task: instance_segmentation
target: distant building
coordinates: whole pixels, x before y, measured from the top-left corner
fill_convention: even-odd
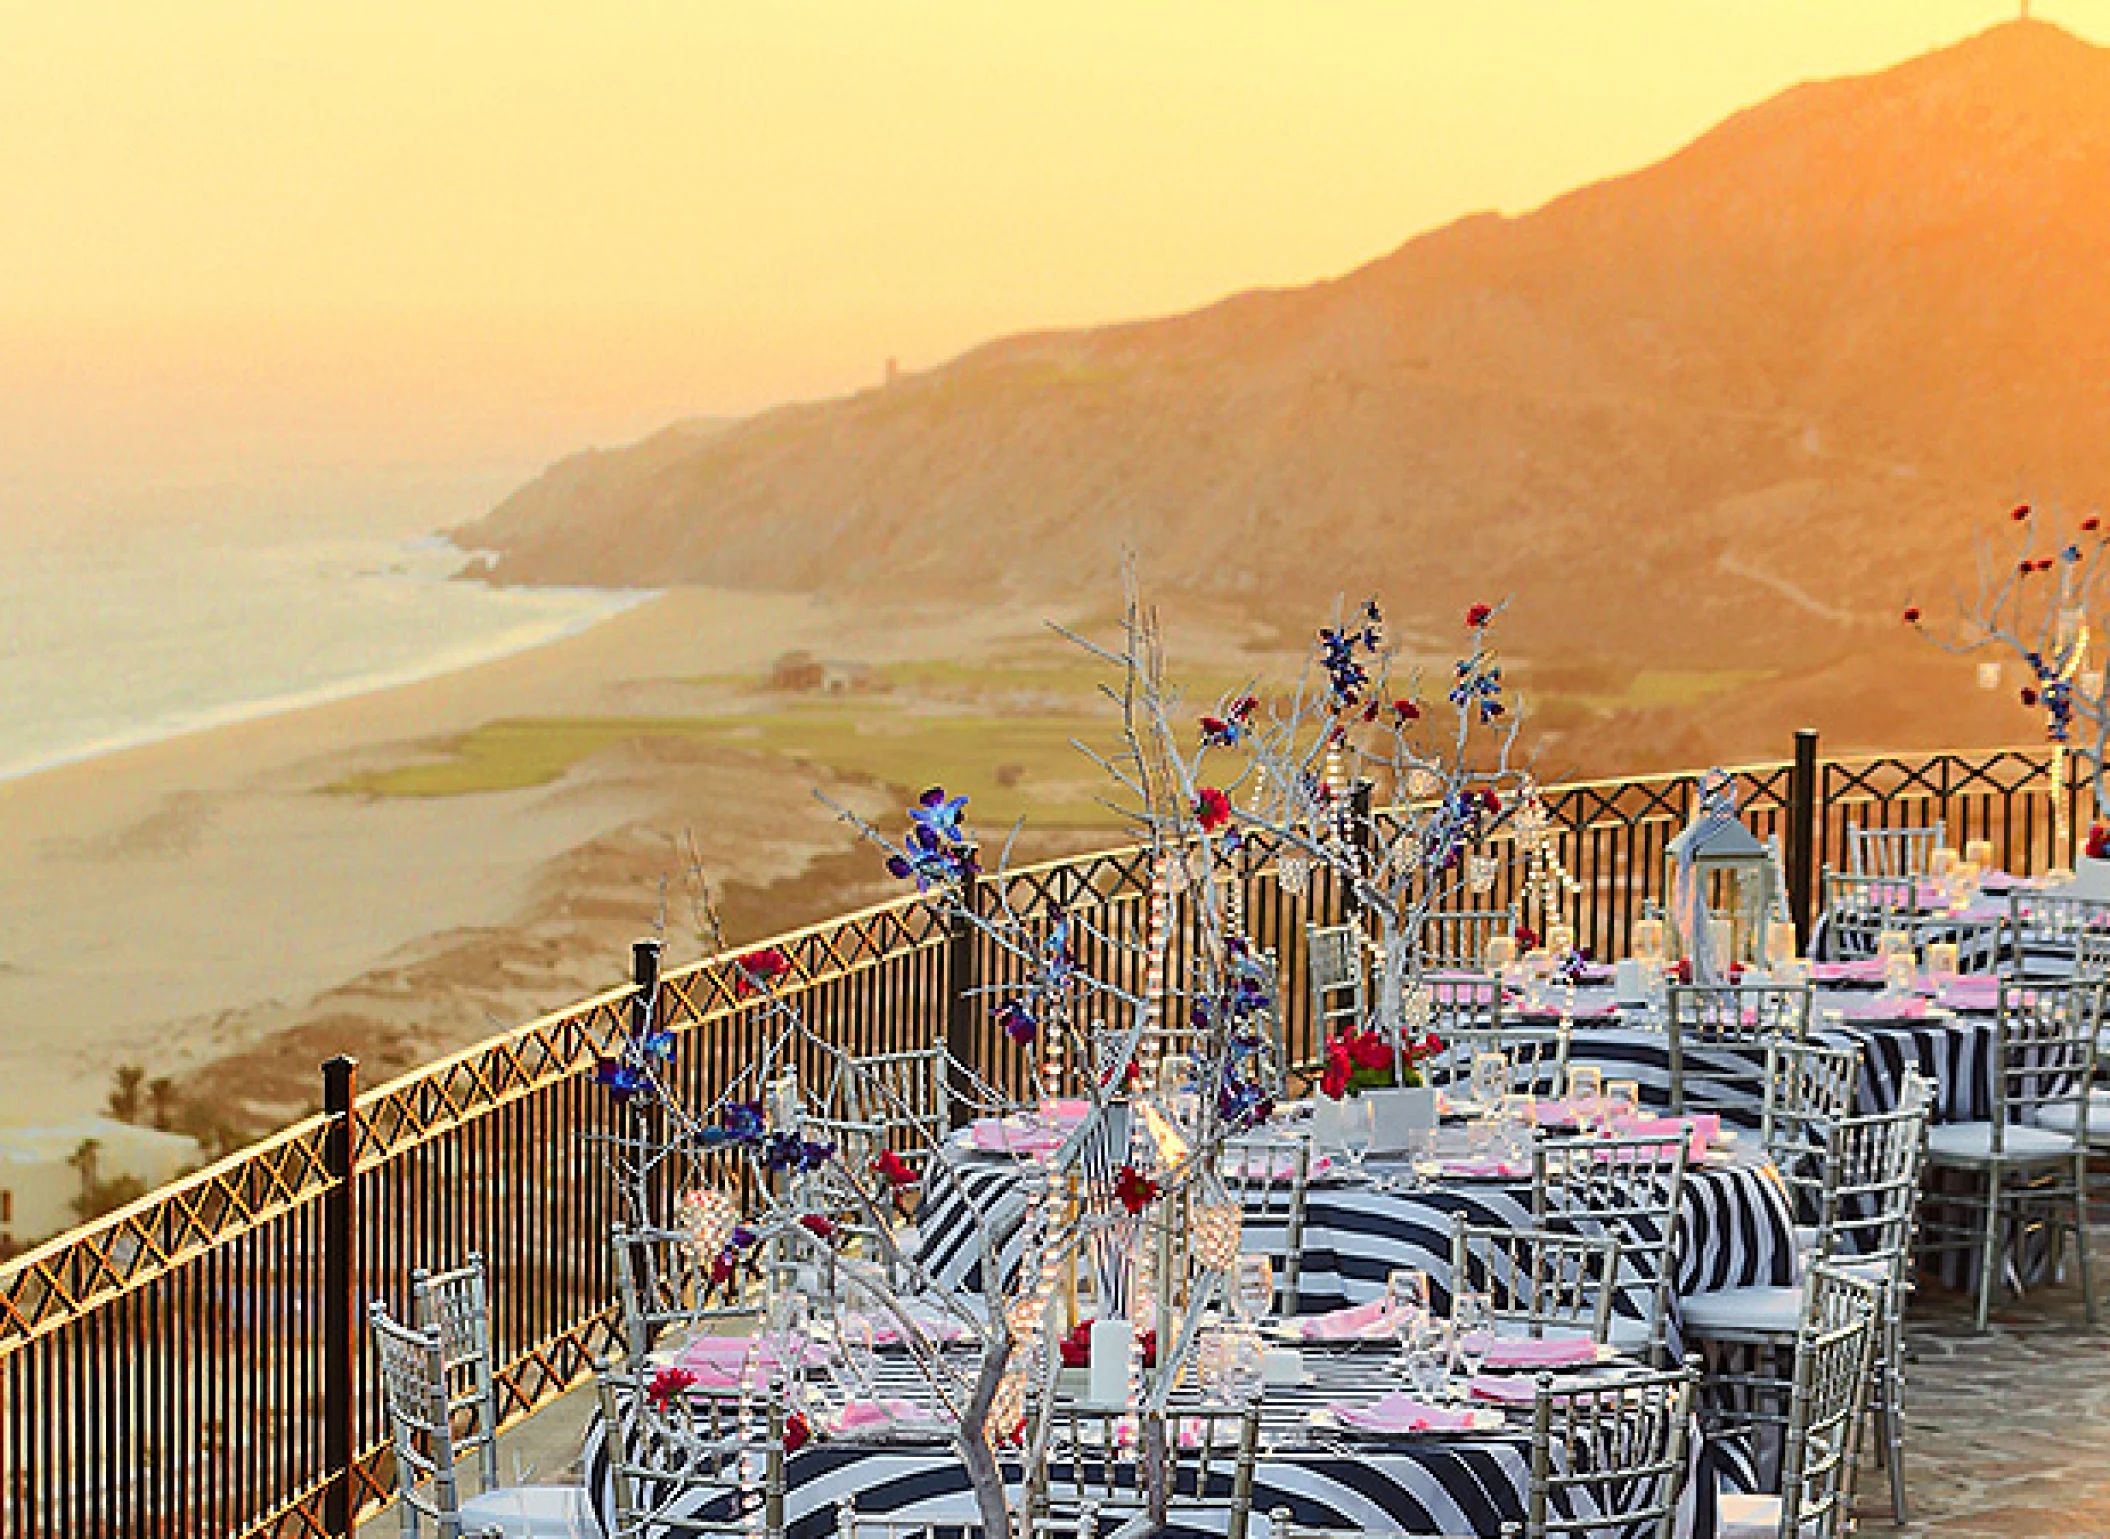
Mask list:
[[[870,665],[861,661],[820,659],[803,650],[793,650],[780,655],[772,664],[768,687],[777,692],[840,695],[865,692],[881,687],[880,675]]]
[[[0,1129],[0,1238],[17,1245],[44,1239],[76,1226],[81,1221],[76,1205],[89,1178],[106,1184],[128,1176],[150,1189],[166,1183],[201,1161],[200,1146],[190,1137],[91,1115],[60,1124]],[[90,1169],[83,1170],[82,1149],[91,1145]]]

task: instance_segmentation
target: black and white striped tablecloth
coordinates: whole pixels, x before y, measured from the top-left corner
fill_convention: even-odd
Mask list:
[[[1311,1411],[1324,1407],[1369,1404],[1402,1387],[1388,1351],[1305,1349],[1307,1385],[1268,1388],[1263,1398],[1262,1447],[1253,1496],[1254,1535],[1264,1534],[1266,1514],[1287,1507],[1299,1522],[1330,1527],[1494,1536],[1504,1523],[1524,1521],[1531,1464],[1528,1411],[1507,1413],[1501,1430],[1351,1441],[1313,1425]],[[847,1439],[812,1443],[788,1460],[786,1518],[790,1539],[830,1539],[841,1504],[853,1501],[859,1513],[917,1523],[972,1520],[967,1478],[948,1441],[874,1443]],[[1713,1462],[1695,1427],[1692,1473],[1676,1531],[1689,1539],[1710,1539],[1716,1526]],[[651,1507],[660,1517],[728,1520],[738,1516],[739,1495],[712,1488],[655,1491]],[[597,1413],[586,1429],[582,1467],[605,1530],[613,1534],[614,1496],[603,1421]],[[900,1353],[880,1353],[878,1391],[928,1403],[931,1391]],[[1188,1521],[1173,1523],[1180,1532],[1223,1533],[1223,1514],[1189,1509]],[[1050,1474],[1058,1495],[1066,1485],[1063,1453],[1055,1449]],[[1204,1494],[1211,1498],[1229,1497],[1227,1467]]]

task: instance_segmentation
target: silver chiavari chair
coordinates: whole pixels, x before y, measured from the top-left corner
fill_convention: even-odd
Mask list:
[[[1533,1225],[1609,1235],[1619,1241],[1619,1295],[1633,1301],[1635,1312],[1614,1317],[1609,1340],[1659,1365],[1666,1347],[1670,1302],[1677,1262],[1677,1234],[1689,1147],[1685,1138],[1576,1138],[1541,1138],[1534,1151]]]
[[[2004,969],[2013,977],[2054,981],[2077,975],[2072,971],[2086,954],[2102,955],[2100,949],[2110,937],[2110,901],[2016,889],[2008,895],[2008,917]]]
[[[727,1324],[752,1324],[757,1310],[711,1279],[709,1257],[701,1256],[689,1234],[677,1230],[616,1225],[611,1233],[617,1298],[622,1324],[622,1340],[632,1371],[641,1371],[647,1356],[665,1337],[686,1335]]]
[[[1686,1478],[1696,1370],[1680,1368],[1606,1378],[1557,1381],[1550,1373],[1538,1376],[1532,1427],[1531,1482],[1525,1532],[1528,1539],[1546,1539],[1552,1535],[1654,1534],[1655,1539],[1671,1539]]]
[[[1426,1066],[1431,1083],[1470,1085],[1476,1057],[1483,1053],[1500,1053],[1508,1063],[1507,1091],[1553,1100],[1563,1094],[1574,1031],[1570,1021],[1536,1024],[1512,1020],[1491,1028],[1462,1025],[1435,1028],[1441,1044],[1437,1056]]]
[[[1813,1042],[1780,1041],[1769,1043],[1762,1105],[1761,1144],[1784,1178],[1793,1201],[1796,1224],[1815,1223],[1826,1176],[1826,1160],[1832,1128],[1854,1113],[1864,1052],[1859,1045],[1839,1047]]]
[[[398,1522],[405,1539],[419,1539],[422,1520],[430,1519],[439,1539],[573,1539],[597,1532],[586,1491],[576,1486],[485,1486],[476,1495],[464,1498],[455,1468],[461,1452],[452,1431],[454,1417],[440,1329],[415,1329],[396,1322],[378,1300],[369,1307],[369,1326],[379,1365],[398,1486]]]
[[[1828,1129],[1819,1215],[1807,1263],[1835,1267],[1876,1289],[1880,1308],[1873,1360],[1875,1401],[1896,1521],[1906,1521],[1903,1473],[1903,1322],[1933,1086],[1916,1072],[1907,1073],[1897,1107],[1886,1112],[1840,1119]],[[1756,1285],[1699,1294],[1685,1301],[1683,1322],[1688,1337],[1764,1349],[1786,1349],[1807,1326],[1808,1297],[1795,1287]],[[1722,1372],[1714,1381],[1723,1403],[1710,1419],[1718,1430],[1762,1424],[1785,1425],[1792,1410],[1789,1384],[1762,1372]]]
[[[1994,1042],[1992,1117],[1986,1121],[1943,1122],[1929,1133],[1929,1160],[1934,1168],[1964,1172],[1984,1183],[1984,1194],[1952,1197],[1951,1204],[1977,1210],[1976,1234],[1950,1232],[1922,1242],[1923,1251],[1967,1250],[1977,1253],[1977,1327],[1984,1331],[2010,1237],[2025,1227],[2019,1223],[2025,1209],[2039,1231],[2049,1226],[2056,1246],[2065,1233],[2072,1232],[2087,1319],[2097,1320],[2088,1242],[2089,1108],[2103,993],[2101,985],[2071,982],[2019,983],[2001,982]],[[2019,1290],[2022,1268],[2017,1260],[2008,1270]]]
[[[1670,1018],[1665,1033],[1670,1050],[1670,1107],[1673,1117],[1688,1110],[1749,1114],[1757,1057],[1771,1042],[1802,1042],[1810,1032],[1810,988],[1808,984],[1750,983],[1673,983],[1664,992]]]
[[[1915,878],[1931,872],[1933,852],[1946,843],[1946,821],[1938,821],[1930,827],[1865,828],[1849,822],[1847,826],[1848,872],[1862,876]]]
[[[1305,1135],[1253,1134],[1226,1141],[1220,1163],[1223,1184],[1242,1210],[1241,1248],[1248,1254],[1268,1254],[1277,1265],[1279,1314],[1293,1318],[1299,1311],[1302,1255],[1312,1163],[1312,1141]],[[1279,1249],[1271,1239],[1278,1230],[1282,1237]],[[1258,1243],[1264,1233],[1269,1242]]]
[[[435,1274],[421,1267],[412,1273],[412,1317],[419,1329],[438,1332],[449,1389],[449,1409],[457,1458],[472,1449],[477,1452],[483,1486],[488,1489],[498,1485],[496,1438],[499,1418],[492,1362],[487,1275],[481,1256],[472,1252],[461,1267]]]
[[[1826,1264],[1811,1269],[1796,1341],[1780,1496],[1720,1496],[1718,1539],[1835,1539],[1851,1533],[1855,1449],[1880,1331],[1881,1291],[1875,1283]]]
[[[1910,878],[1842,873],[1827,869],[1823,874],[1823,916],[1824,952],[1837,960],[1860,960],[1879,956],[1884,932],[1907,927],[1916,911],[1916,882]]]
[[[1436,911],[1427,916],[1415,939],[1410,970],[1417,975],[1443,970],[1482,971],[1486,968],[1489,940],[1513,935],[1517,924],[1512,909]]]
[[[1051,1464],[1063,1467],[1078,1498],[1129,1532],[1148,1524],[1148,1532],[1164,1529],[1176,1503],[1184,1526],[1199,1517],[1202,1525],[1214,1530],[1220,1524],[1227,1539],[1248,1539],[1260,1437],[1260,1402],[1256,1399],[1245,1407],[1195,1406],[1134,1412],[1058,1403],[1047,1410],[1053,1425],[1048,1457],[1028,1472],[1028,1499],[1034,1513],[1046,1510],[1051,1500]],[[1212,1484],[1229,1486],[1228,1497],[1206,1494]],[[1145,1478],[1148,1470],[1162,1470],[1162,1481]],[[1185,1484],[1196,1494],[1174,1495]]]
[[[1618,1276],[1619,1242],[1615,1236],[1584,1234],[1566,1230],[1473,1225],[1462,1211],[1453,1214],[1451,1272],[1453,1293],[1469,1290],[1487,1294],[1497,1324],[1535,1339],[1586,1336],[1599,1344],[1608,1340]]]
[[[609,1539],[784,1539],[788,1414],[781,1390],[773,1386],[758,1394],[691,1386],[654,1398],[648,1381],[604,1363],[596,1372],[596,1391],[603,1416],[610,1480],[614,1496],[614,1526]],[[696,1515],[714,1507],[724,1515]]]

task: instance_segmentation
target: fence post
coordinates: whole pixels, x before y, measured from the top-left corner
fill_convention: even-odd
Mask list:
[[[349,1539],[358,1504],[354,1468],[358,1360],[355,1250],[357,1231],[354,1174],[356,1122],[356,1058],[340,1054],[323,1063],[324,1109],[328,1123],[324,1143],[324,1165],[331,1182],[323,1200],[323,1399],[324,1465],[329,1474],[324,1499],[324,1531],[334,1539]]]
[[[633,978],[637,991],[631,1003],[631,1029],[633,1036],[640,1035],[654,1025],[654,1009],[663,953],[663,942],[656,938],[641,938],[633,941]]]
[[[1796,930],[1799,949],[1806,949],[1811,934],[1815,844],[1815,825],[1819,800],[1818,732],[1810,727],[1796,730],[1789,786],[1786,864],[1790,915]]]
[[[972,1077],[983,1068],[979,1061],[974,991],[975,931],[971,916],[978,913],[978,874],[971,866],[962,876],[957,908],[948,915],[945,972],[945,1043],[947,1052],[951,1125],[963,1125],[970,1112]]]

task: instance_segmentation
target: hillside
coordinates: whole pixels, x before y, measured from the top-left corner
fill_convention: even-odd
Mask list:
[[[497,552],[506,580],[1035,594],[1105,591],[1125,547],[1164,590],[1257,600],[1278,614],[1369,582],[1408,617],[1445,625],[1468,598],[1515,593],[1513,644],[1538,655],[1770,668],[1794,675],[1786,695],[1757,704],[1762,715],[1856,697],[1866,677],[1841,663],[1873,642],[1881,657],[1909,658],[1893,618],[1906,593],[1937,594],[2009,497],[2090,504],[2110,477],[2110,54],[2043,23],[2014,23],[1873,76],[1800,86],[1732,118],[1668,160],[1513,218],[1473,216],[1338,279],[1296,290],[1247,293],[1193,314],[1103,329],[1009,338],[883,389],[764,413],[707,438],[667,439],[563,462],[460,536]]]

